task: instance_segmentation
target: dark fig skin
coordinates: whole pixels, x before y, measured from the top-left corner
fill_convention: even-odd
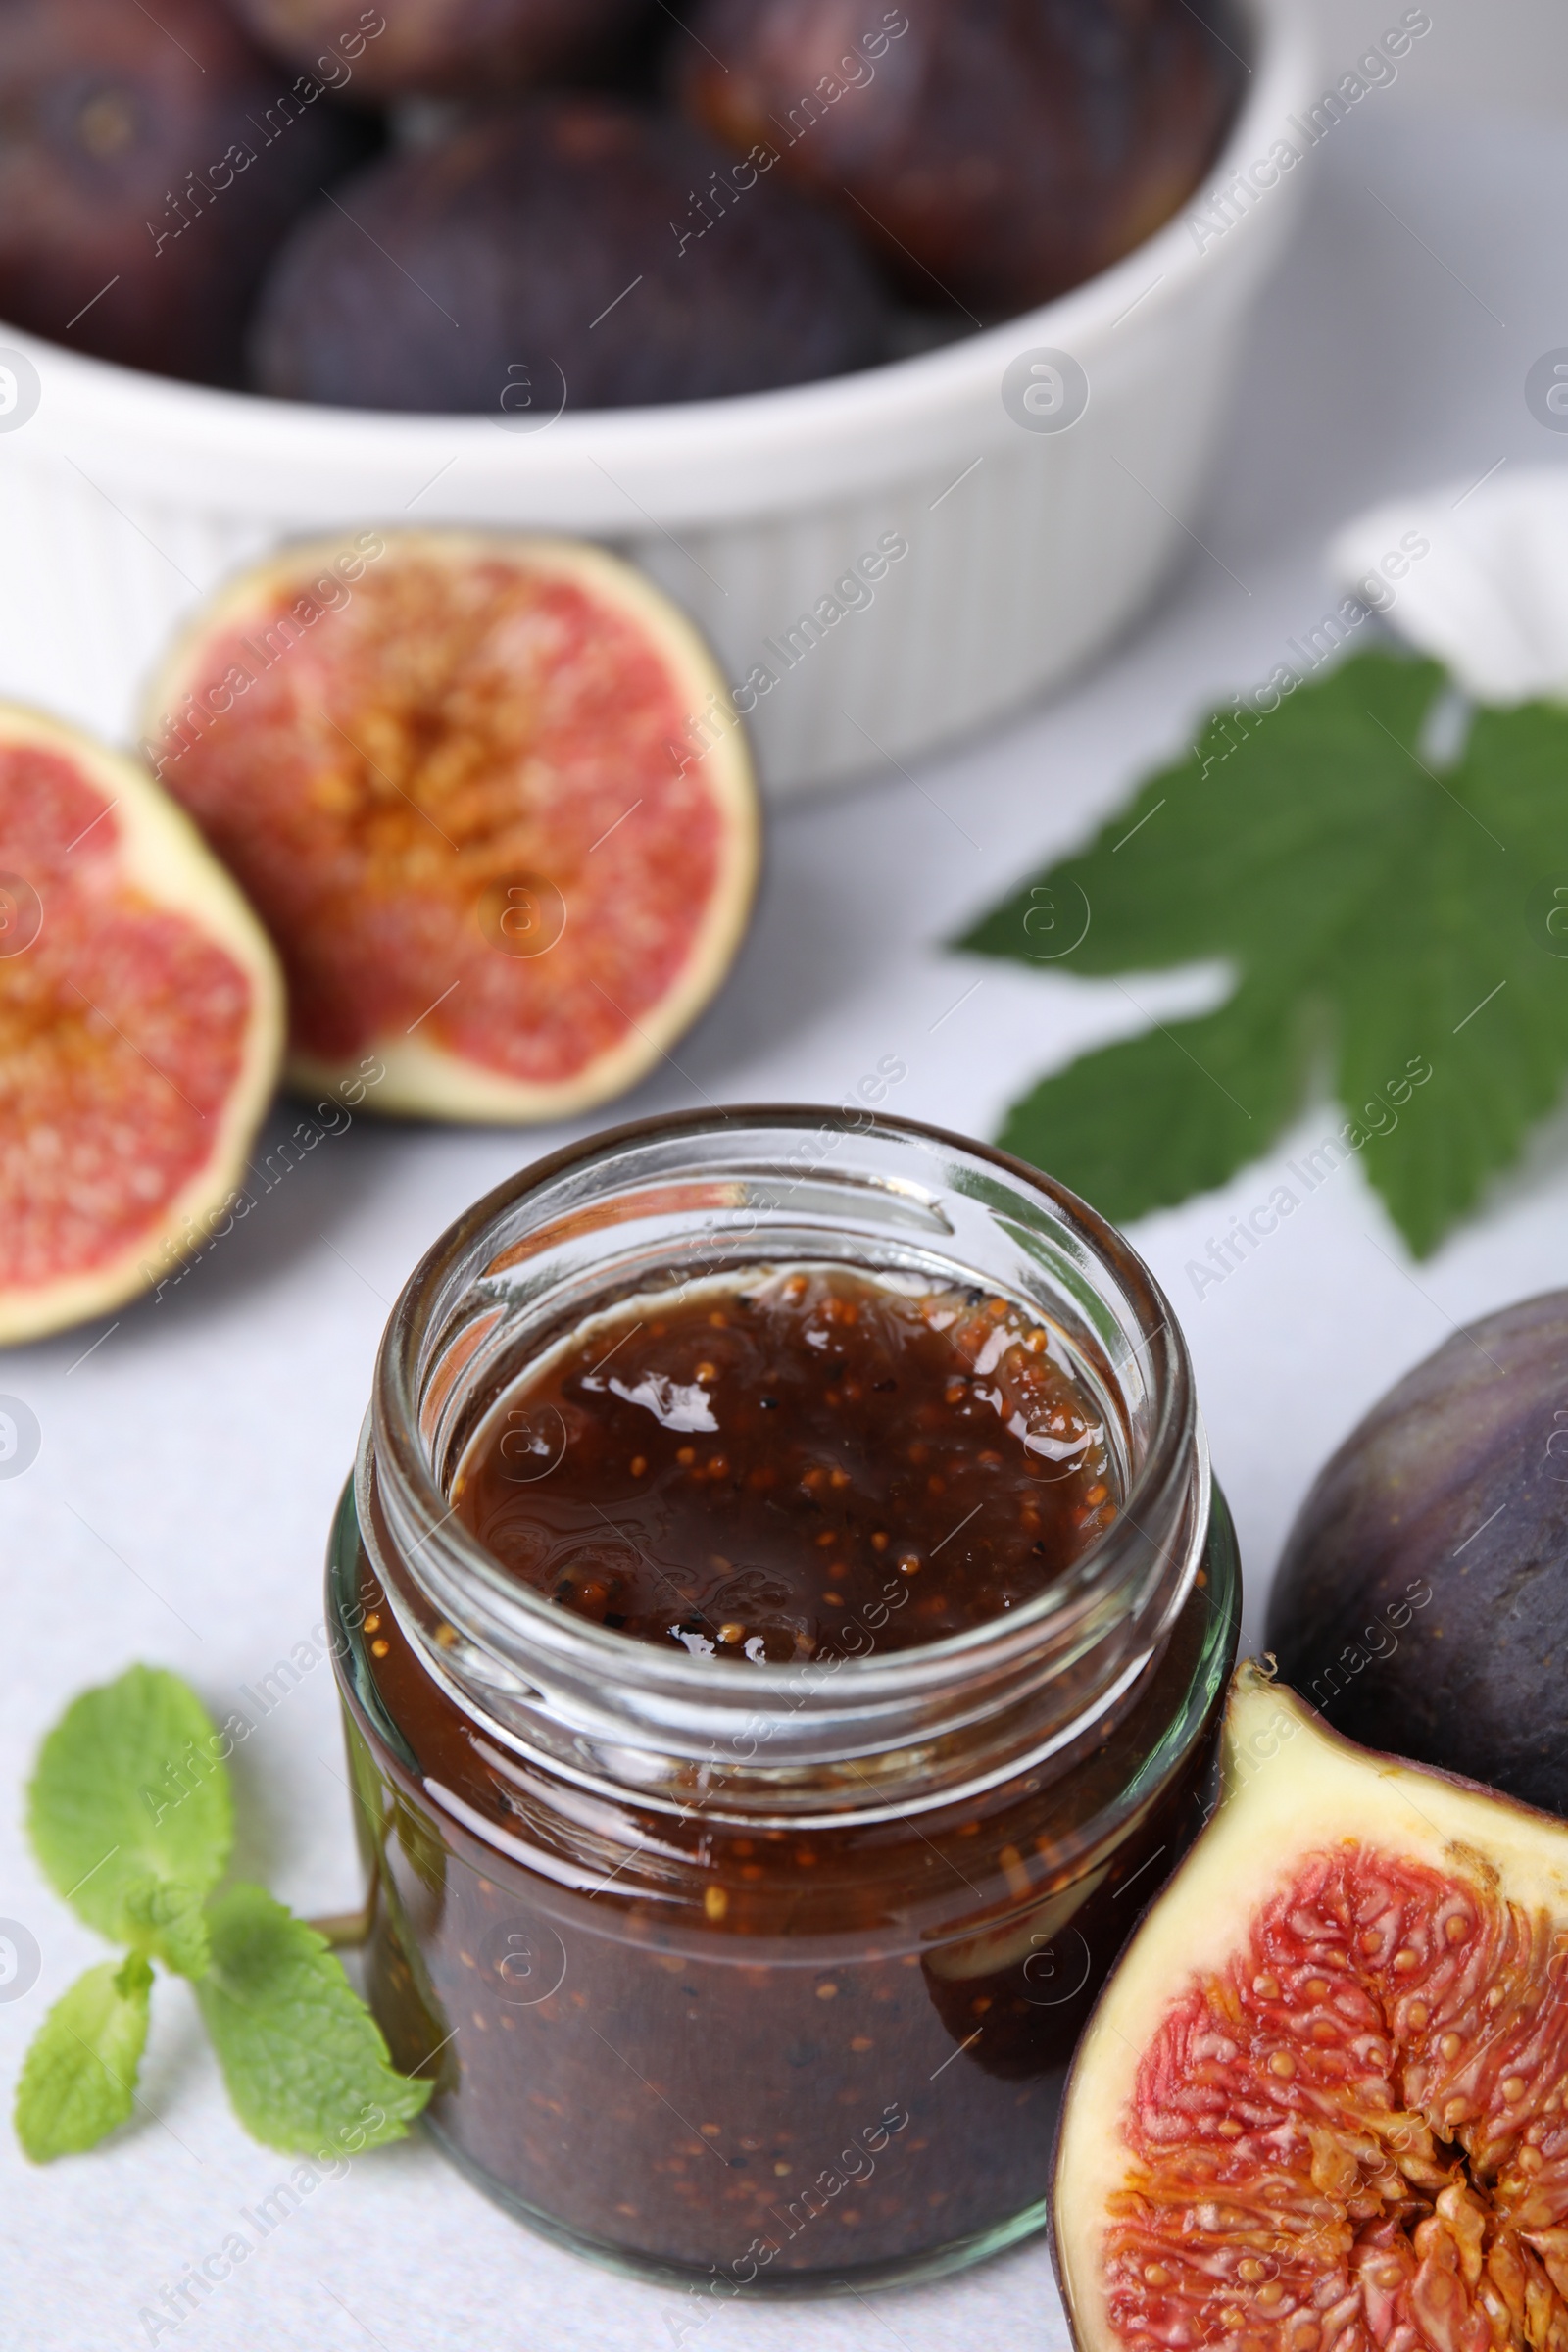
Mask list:
[[[253,341],[255,385],[280,397],[373,409],[483,413],[521,429],[560,411],[720,397],[831,375],[884,356],[889,309],[869,262],[832,215],[756,172],[737,185],[729,159],[685,125],[606,97],[538,99],[480,119],[435,145],[375,164],[296,231],[262,295]],[[714,172],[726,177],[734,199],[705,214],[695,199]]]
[[[914,301],[937,304],[945,297],[988,318],[1004,318],[1077,284],[1129,252],[1176,211],[1212,161],[1233,113],[1243,69],[1232,48],[1183,0],[899,0],[898,6],[851,6],[848,0],[709,0],[692,23],[698,43],[683,52],[679,93],[689,115],[738,149],[770,143],[785,177],[844,202],[859,229],[880,242]]]
[[[254,48],[216,0],[159,0],[155,17],[123,0],[0,0],[0,319],[70,348],[136,368],[221,385],[241,383],[246,314],[266,266],[297,215],[335,177],[373,149],[376,133],[365,119],[335,112],[321,79],[282,67]]]
[[[545,78],[590,69],[604,60],[613,42],[632,31],[645,12],[646,0],[376,0],[385,29],[365,49],[354,94],[373,100],[409,95],[482,96],[532,86]],[[329,53],[351,11],[342,0],[227,0],[233,14],[257,41],[282,59],[310,68],[323,50]]]
[[[1513,1304],[1458,1333],[1395,1386],[1322,1470],[1291,1532],[1270,1599],[1266,1640],[1282,1674],[1338,1731],[1358,1741],[1459,1773],[1559,1817],[1568,1817],[1568,1291]]]

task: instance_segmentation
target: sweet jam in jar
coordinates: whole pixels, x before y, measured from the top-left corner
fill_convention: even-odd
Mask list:
[[[355,1782],[375,1898],[368,1990],[399,2065],[434,2077],[429,2128],[473,2180],[516,2214],[581,2251],[712,2295],[863,2287],[957,2267],[1040,2227],[1056,2103],[1072,2043],[1133,1918],[1197,1827],[1240,1597],[1230,1524],[1210,1484],[1184,1348],[1156,1287],[1122,1240],[1062,1189],[983,1148],[906,1123],[832,1111],[741,1111],[617,1131],[531,1168],[462,1219],[416,1273],[388,1327],[362,1456],[329,1561]]]

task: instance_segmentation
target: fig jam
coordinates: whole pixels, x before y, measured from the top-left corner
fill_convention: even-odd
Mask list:
[[[999,1297],[893,1285],[841,1269],[795,1268],[701,1289],[674,1306],[644,1299],[598,1319],[508,1391],[484,1423],[450,1490],[461,1515],[484,1546],[531,1588],[595,1622],[648,1641],[679,1642],[694,1654],[760,1664],[854,1654],[847,1629],[871,1627],[879,1649],[893,1652],[955,1635],[1033,1599],[1114,1517],[1104,1427],[1068,1368],[1052,1355],[1052,1334]]]
[[[669,2316],[678,2352],[730,2295],[859,2289],[958,2267],[1042,2227],[1058,2096],[1076,2036],[1136,1916],[1199,1827],[1241,1597],[1230,1519],[1208,1481],[1185,1350],[1165,1300],[1121,1239],[1048,1178],[914,1124],[794,1109],[660,1121],[581,1144],[518,1177],[454,1226],[410,1284],[388,1329],[366,1446],[328,1563],[357,1814],[372,1883],[366,1986],[397,2065],[434,2082],[426,2125],[467,2176],[514,2214],[583,2254],[691,2289]],[[818,1138],[839,1133],[839,1159],[821,1174]]]

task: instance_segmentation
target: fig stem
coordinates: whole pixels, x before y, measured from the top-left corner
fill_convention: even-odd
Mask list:
[[[335,1948],[348,1948],[361,1945],[368,1938],[371,1923],[371,1906],[368,1904],[358,1911],[311,1917],[306,1924]]]
[[[367,1942],[373,1923],[377,1886],[376,1876],[372,1875],[364,1903],[356,1910],[311,1917],[305,1923],[334,1948],[355,1948]]]

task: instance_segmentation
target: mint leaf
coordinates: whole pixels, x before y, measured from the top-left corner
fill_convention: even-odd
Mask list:
[[[194,1980],[204,1974],[210,1962],[210,1945],[202,1893],[177,1882],[149,1879],[127,1888],[122,1899],[127,1934],[138,1951],[157,1957],[175,1972]]]
[[[215,1900],[208,1909],[213,1964],[196,1990],[239,2121],[256,2138],[284,2151],[310,2153],[334,2144],[350,2153],[402,2137],[408,2122],[424,2107],[432,2086],[394,2072],[381,2034],[322,1937],[260,1887],[240,1884]]]
[[[89,1969],[50,2009],[27,2050],[18,2084],[14,2114],[16,2132],[25,2154],[37,2164],[90,2148],[132,2113],[135,2080],[146,2038],[152,1972],[145,1959],[133,1954],[121,1963],[107,1962]]]
[[[147,1923],[132,1916],[128,1898],[151,1883],[172,1882],[200,1896],[217,1883],[225,1869],[232,1839],[232,1796],[212,1722],[192,1690],[172,1673],[137,1665],[110,1684],[85,1691],[73,1702],[42,1743],[28,1800],[28,1829],[35,1851],[50,1881],[88,1924],[117,1941],[142,1943]]]
[[[253,2135],[286,2151],[354,2153],[400,2137],[430,2096],[430,2086],[394,2071],[381,2034],[321,1936],[257,1886],[241,1886],[206,1900],[226,1866],[232,1838],[231,1791],[211,1722],[192,1690],[172,1674],[140,1666],[75,1699],[43,1742],[29,1794],[28,1831],[49,1879],[92,1926],[132,1947],[123,1961],[91,1969],[51,2010],[26,2056],[16,2095],[16,2130],[27,2154],[37,2161],[92,2145],[129,2114],[147,2025],[152,1957],[192,1980],[237,2113]]]
[[[1042,871],[955,944],[968,951],[1112,976],[1223,957],[1237,973],[1234,994],[1216,1013],[1160,1027],[1087,1055],[1043,1080],[1010,1110],[1001,1140],[1124,1221],[1220,1184],[1265,1152],[1302,1110],[1324,1071],[1342,1108],[1324,1113],[1329,1166],[1356,1155],[1415,1252],[1426,1254],[1519,1152],[1531,1123],[1556,1104],[1568,1065],[1568,939],[1553,936],[1568,920],[1568,711],[1546,704],[1476,713],[1461,759],[1444,766],[1423,736],[1447,678],[1440,666],[1369,652],[1289,695],[1272,714],[1216,715],[1187,759],[1151,779],[1082,854]]]

